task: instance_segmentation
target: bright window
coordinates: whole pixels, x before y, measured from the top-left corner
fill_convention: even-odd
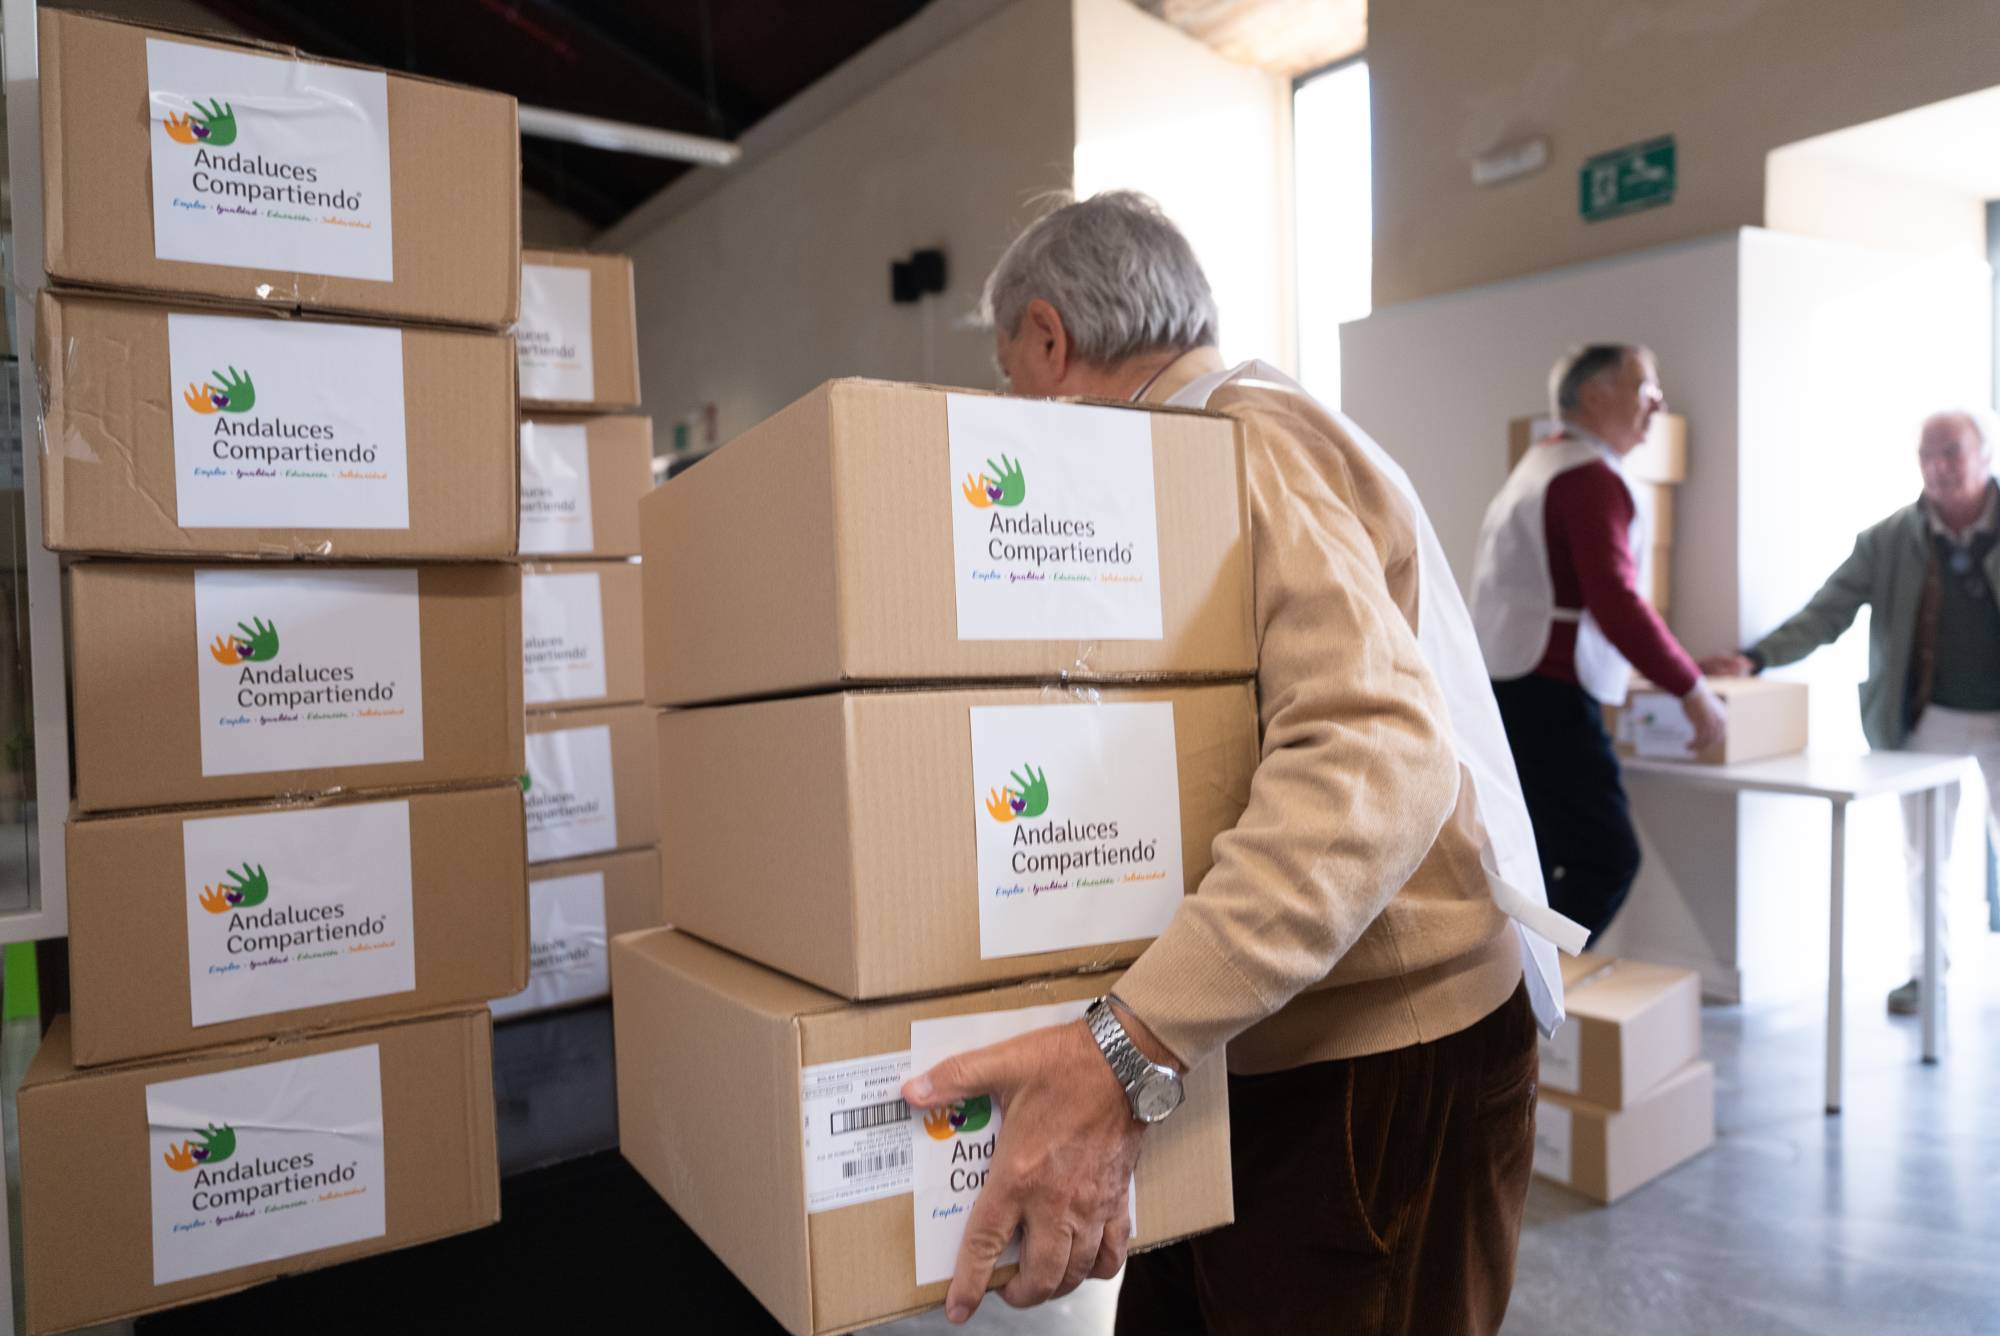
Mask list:
[[[1356,59],[1300,81],[1294,92],[1294,113],[1300,375],[1308,390],[1332,405],[1341,401],[1340,324],[1366,316],[1371,310],[1372,232],[1371,140],[1368,66]]]

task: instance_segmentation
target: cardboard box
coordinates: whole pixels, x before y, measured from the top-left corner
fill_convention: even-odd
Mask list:
[[[492,1225],[499,1215],[490,1022],[484,1008],[292,1041],[236,1045],[158,1062],[81,1071],[71,1064],[68,1021],[59,1017],[41,1044],[20,1089],[21,1232],[28,1331],[40,1334],[120,1319],[245,1289],[263,1281]],[[282,1223],[226,1217],[289,1206]]]
[[[798,1336],[843,1332],[938,1305],[947,1285],[916,1283],[918,1237],[908,1168],[929,1146],[902,1111],[897,1087],[908,1072],[914,1022],[1093,999],[1114,986],[1116,974],[1082,975],[887,1004],[854,1005],[671,930],[618,937],[611,946],[620,1137],[622,1153],[787,1330]],[[1233,1214],[1225,1072],[1216,1061],[1190,1072],[1184,1105],[1148,1133],[1137,1173],[1135,1249],[1152,1246],[1231,1223]],[[847,1108],[869,1177],[843,1179],[842,1147],[824,1098],[832,1086],[856,1091]],[[1013,1274],[1011,1264],[995,1272],[996,1286]],[[844,1068],[853,1080],[827,1080]]]
[[[45,265],[50,276],[68,284],[501,329],[516,317],[520,285],[519,140],[514,98],[340,62],[308,61],[293,48],[175,32],[47,9],[39,16]]]
[[[1656,413],[1652,420],[1647,439],[1625,458],[1625,472],[1635,484],[1679,484],[1686,481],[1688,466],[1687,421],[1680,414]]]
[[[520,989],[528,974],[528,907],[519,787],[505,783],[481,788],[72,820],[68,825],[73,1061],[86,1066],[476,1004]]]
[[[490,1003],[495,1019],[547,1011],[610,996],[609,940],[622,934],[666,926],[658,850],[644,849],[544,864],[530,871],[531,969],[526,989]]]
[[[1715,1089],[1713,1065],[1705,1061],[1695,1061],[1622,1110],[1606,1109],[1566,1096],[1544,1092],[1537,1103],[1534,1173],[1602,1203],[1612,1203],[1712,1146],[1715,1140]]]
[[[533,713],[528,716],[524,783],[529,861],[538,863],[654,845],[659,839],[658,738],[654,710],[636,705]]]
[[[640,567],[628,561],[524,563],[522,578],[524,693],[529,707],[574,707],[638,702],[643,697],[645,643],[641,625],[642,596]]]
[[[1651,551],[1648,573],[1648,588],[1644,591],[1648,602],[1660,613],[1665,614],[1671,610],[1673,548],[1669,546],[1654,546]]]
[[[1675,485],[1637,482],[1631,484],[1639,513],[1645,521],[1648,542],[1656,549],[1670,548],[1675,541],[1677,533],[1677,491]]]
[[[191,805],[357,789],[517,780],[523,769],[520,576],[514,565],[394,567],[201,566],[92,561],[69,568],[68,580],[75,798],[85,812],[168,805]]]
[[[51,550],[175,557],[501,559],[515,554],[517,517],[512,348],[499,334],[231,315],[44,291],[39,300],[39,355],[42,378],[45,542]]]
[[[521,309],[517,335],[522,404],[526,408],[582,411],[635,409],[641,404],[632,260],[627,256],[570,251],[522,251]]]
[[[1636,490],[1682,483],[1686,480],[1687,468],[1686,420],[1678,414],[1661,413],[1654,415],[1647,440],[1624,459],[1624,471]],[[1508,465],[1510,472],[1533,442],[1554,432],[1560,425],[1544,413],[1511,418],[1508,425]],[[1666,538],[1655,538],[1659,542],[1671,541]]]
[[[1645,683],[1635,682],[1623,707],[1606,706],[1606,726],[1620,755],[1718,765],[1759,760],[1801,753],[1809,746],[1809,697],[1806,683],[1758,678],[1711,678],[1708,683],[1721,699],[1729,715],[1726,741],[1691,757],[1687,750],[1693,734],[1678,699]]]
[[[650,703],[680,705],[871,683],[1160,677],[1249,677],[1256,669],[1247,495],[1236,425],[1226,418],[1187,411],[1054,403],[870,381],[831,381],[642,500]]]
[[[1103,690],[1101,705],[1035,688],[847,693],[661,713],[659,810],[668,920],[697,935],[848,998],[879,998],[1122,964],[1136,958],[1212,865],[1211,844],[1241,816],[1259,755],[1255,698],[1248,683],[1192,687]],[[1038,779],[1039,803],[1025,802]]]
[[[1656,1085],[1700,1056],[1700,983],[1696,972],[1643,962],[1592,957],[1596,968],[1573,983],[1565,979],[1567,1020],[1554,1037],[1540,1040],[1540,1085],[1544,1091],[1564,1094],[1613,1111],[1645,1097]]]
[[[642,416],[601,415],[568,417],[539,413],[523,419],[520,426],[521,468],[520,548],[523,556],[629,558],[640,554],[638,508],[640,499],[652,488],[652,419]]]

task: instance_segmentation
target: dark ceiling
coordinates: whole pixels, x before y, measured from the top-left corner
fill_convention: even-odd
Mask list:
[[[732,139],[870,43],[914,15],[927,0],[340,0],[199,0],[206,9],[255,36],[294,45],[310,53],[498,89],[525,103],[708,136]],[[524,182],[598,225],[610,225],[689,168],[682,164],[531,138],[522,143]]]

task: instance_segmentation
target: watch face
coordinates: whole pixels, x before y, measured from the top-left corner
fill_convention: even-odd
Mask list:
[[[1134,1112],[1140,1121],[1149,1123],[1160,1121],[1177,1108],[1183,1097],[1182,1083],[1171,1072],[1153,1071],[1143,1078],[1133,1093]]]

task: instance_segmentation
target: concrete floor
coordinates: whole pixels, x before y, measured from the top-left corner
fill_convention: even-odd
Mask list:
[[[1614,1332],[1621,1336],[1756,1333],[1760,1336],[1956,1336],[2000,1332],[2000,938],[1987,936],[1956,970],[1948,997],[1947,1047],[1941,1066],[1921,1066],[1916,1023],[1887,1017],[1880,1001],[1889,981],[1849,978],[1845,1112],[1831,1119],[1821,1113],[1824,1007],[1817,1000],[1751,1012],[1735,1007],[1704,1009],[1704,1048],[1718,1073],[1718,1143],[1713,1150],[1607,1208],[1538,1181],[1531,1191],[1506,1336]],[[1015,1336],[1100,1336],[1111,1331],[1114,1286],[1091,1284],[1061,1304],[1019,1314],[990,1299],[966,1331]],[[898,1336],[928,1336],[953,1330],[936,1314],[880,1329]]]

